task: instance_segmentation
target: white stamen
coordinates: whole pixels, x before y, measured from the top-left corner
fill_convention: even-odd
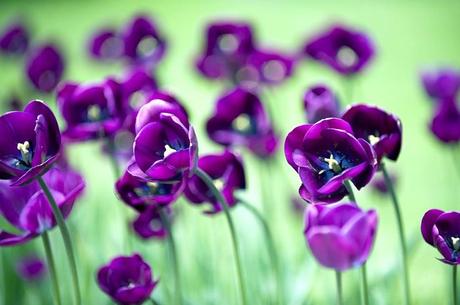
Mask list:
[[[456,251],[460,250],[460,238],[458,237],[451,237],[452,242],[454,250],[456,250]]]
[[[96,121],[100,119],[101,111],[101,109],[96,105],[91,105],[88,109],[88,118],[92,121]]]
[[[158,46],[158,40],[153,37],[150,36],[145,38],[140,41],[137,47],[137,53],[141,56],[148,56],[152,54]]]
[[[238,47],[238,40],[234,35],[230,34],[227,34],[223,35],[219,38],[218,45],[221,50],[226,53],[232,53],[236,51]]]
[[[21,153],[22,154],[28,155],[27,154],[29,153],[30,143],[27,141],[23,142],[25,143],[19,143],[17,144],[17,148]]]
[[[170,144],[167,144],[164,146],[165,150],[163,155],[164,157],[165,158],[173,153],[177,152],[178,151],[174,149],[170,146],[168,145]]]
[[[373,135],[369,135],[368,140],[369,138],[369,143],[372,145],[374,145],[380,141],[380,137]]]
[[[250,117],[246,114],[242,114],[235,119],[234,120],[232,124],[233,129],[234,129],[241,132],[246,132],[250,130],[251,124]]]
[[[339,50],[337,54],[337,57],[341,64],[342,64],[347,67],[350,67],[356,64],[358,60],[357,54],[354,50],[347,46],[342,46]]]
[[[216,179],[215,181],[214,179],[214,183],[215,187],[219,190],[222,190],[224,188],[225,184],[223,180],[221,179]]]
[[[329,158],[324,158],[324,161],[329,164],[328,165],[329,169],[333,170],[336,174],[337,173],[342,171],[342,167],[341,169],[340,165],[336,159],[334,159],[333,153],[332,155],[331,153]]]

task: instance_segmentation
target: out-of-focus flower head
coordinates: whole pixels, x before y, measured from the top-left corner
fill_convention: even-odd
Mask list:
[[[23,55],[27,51],[29,44],[30,36],[29,38],[29,33],[24,24],[16,22],[8,25],[0,34],[0,53],[19,55]]]
[[[340,114],[340,105],[337,97],[331,89],[325,85],[319,84],[311,87],[307,90],[303,98],[304,106],[308,123],[315,123],[323,119],[333,117],[338,117]]]
[[[47,271],[45,262],[41,259],[35,256],[29,256],[21,258],[18,262],[16,266],[16,270],[19,276],[26,281],[37,281],[43,278]]]
[[[65,62],[60,50],[55,44],[46,44],[33,48],[28,54],[26,64],[26,73],[30,82],[37,90],[45,92],[52,92],[61,80],[64,70]]]

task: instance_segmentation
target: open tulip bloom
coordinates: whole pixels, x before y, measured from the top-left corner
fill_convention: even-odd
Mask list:
[[[319,203],[331,203],[339,201],[349,193],[343,183],[349,179],[359,190],[370,181],[376,170],[377,162],[375,152],[369,143],[362,139],[357,139],[353,134],[352,128],[346,121],[336,118],[328,118],[313,124],[307,124],[296,127],[288,134],[285,144],[285,155],[288,162],[294,170],[298,173],[302,183],[299,191],[302,198],[308,202]]]
[[[64,71],[64,59],[57,46],[50,44],[37,47],[28,54],[26,65],[26,72],[29,80],[34,87],[36,89],[43,92],[52,92],[56,87],[62,78]]]
[[[89,53],[93,58],[101,60],[112,60],[117,59],[121,57],[123,53],[123,42],[120,36],[116,31],[112,29],[105,28],[96,32],[91,38],[89,42],[88,47]]]
[[[100,288],[118,304],[123,305],[136,305],[141,304],[150,298],[151,293],[157,284],[157,281],[154,281],[151,268],[143,259],[140,255],[136,254],[130,256],[120,256],[115,258],[106,265],[101,267],[97,274],[97,282]]]

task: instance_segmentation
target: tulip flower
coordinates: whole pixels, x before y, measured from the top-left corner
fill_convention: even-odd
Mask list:
[[[245,66],[238,71],[237,79],[243,84],[249,82],[273,85],[278,84],[290,77],[293,74],[295,62],[293,57],[279,52],[262,50],[255,50],[248,56]]]
[[[26,71],[28,78],[31,83],[37,90],[49,93],[55,89],[62,77],[64,70],[64,59],[57,46],[51,44],[47,44],[35,48],[29,53],[26,64]]]
[[[328,86],[319,84],[311,87],[307,90],[305,94],[303,99],[305,112],[306,112],[307,121],[312,124],[317,122],[323,119],[333,117],[338,117],[340,112],[340,105],[336,96]]]
[[[302,198],[309,202],[333,203],[339,201],[349,193],[343,183],[349,179],[359,190],[366,185],[374,175],[377,163],[375,153],[370,144],[362,139],[357,139],[353,134],[352,128],[346,121],[336,118],[328,118],[311,125],[307,124],[296,127],[287,136],[285,144],[285,155],[288,162],[295,171],[299,174],[302,184],[299,191]]]
[[[0,53],[22,55],[27,51],[29,44],[29,34],[27,30],[23,24],[19,23],[12,23],[3,30],[0,34]]]
[[[328,66],[337,72],[344,75],[352,75],[361,72],[369,63],[373,57],[375,52],[373,44],[369,37],[365,34],[346,27],[341,25],[336,25],[311,39],[304,47],[304,54]]]
[[[305,221],[306,226],[304,232],[309,248],[316,259],[320,264],[327,268],[331,268],[338,271],[343,271],[360,266],[367,261],[374,244],[378,220],[377,214],[375,210],[364,211],[358,207],[353,203],[338,203],[340,204],[322,205],[309,205],[306,210]]]
[[[140,213],[132,224],[135,233],[143,239],[149,239],[153,238],[158,239],[164,239],[168,234],[167,228],[165,226],[161,218],[160,211],[159,209],[163,209],[166,217],[171,218],[172,216],[172,209],[168,208],[161,207],[155,206],[148,206],[144,211]]]
[[[211,154],[200,157],[198,161],[198,167],[209,175],[213,179],[215,184],[226,200],[229,207],[235,206],[238,200],[235,196],[235,191],[245,189],[246,185],[244,170],[243,164],[239,157],[230,151],[227,150],[220,154]],[[188,180],[184,191],[185,195],[190,202],[194,204],[198,204],[209,203],[212,207],[204,213],[213,214],[221,212],[222,208],[219,203],[217,198],[215,198],[207,185],[195,175]]]
[[[157,283],[153,278],[151,267],[146,263],[140,255],[135,254],[132,256],[120,256],[115,258],[106,265],[102,266],[97,273],[97,281],[99,286],[107,295],[111,297],[114,302],[121,305],[136,305],[141,304],[147,300],[150,296]]]
[[[39,258],[33,256],[29,256],[20,259],[16,265],[16,269],[19,276],[23,279],[27,281],[37,281],[43,278],[47,270],[45,262]]]
[[[24,111],[16,111],[8,112],[0,116],[0,134],[2,135],[0,145],[0,179],[11,179],[12,185],[23,185],[44,174],[56,160],[59,156],[61,145],[61,139],[58,124],[54,115],[50,109],[41,101],[36,100],[30,102],[24,109]]]
[[[115,30],[111,29],[102,29],[97,32],[94,35],[90,40],[88,49],[91,56],[96,59],[105,60],[109,60],[117,59],[121,57],[123,52],[123,42],[120,36]]]
[[[436,106],[436,110],[431,122],[430,127],[431,131],[436,138],[440,141],[444,143],[451,144],[457,144],[460,140],[460,109],[458,105],[456,100],[452,98],[440,100]]]
[[[442,68],[435,70],[429,70],[422,72],[421,77],[422,84],[428,96],[436,100],[443,99],[450,99],[455,98],[460,88],[460,71],[450,68]]]
[[[259,157],[264,158],[272,156],[276,151],[278,144],[278,139],[273,130],[272,124],[258,96],[242,88],[235,88],[218,99],[214,113],[208,121],[206,126],[209,137],[214,141],[227,147],[231,146],[235,147],[242,146],[246,147]]]

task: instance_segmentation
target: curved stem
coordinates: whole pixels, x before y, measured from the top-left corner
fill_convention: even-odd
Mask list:
[[[336,271],[336,278],[337,296],[337,305],[343,305],[342,280],[342,274],[340,271]]]
[[[348,197],[350,201],[357,203],[356,201],[356,197],[355,197],[353,189],[349,180],[345,180],[344,183],[344,185],[348,193]]]
[[[45,194],[52,209],[58,226],[60,230],[64,243],[65,248],[69,261],[72,278],[73,287],[75,295],[75,305],[81,305],[81,299],[80,288],[78,280],[78,274],[76,262],[71,237],[63,216],[54,198],[45,182],[42,177],[38,177],[37,180],[40,186]]]
[[[279,257],[277,253],[275,245],[274,240],[269,227],[267,223],[262,215],[256,208],[244,201],[239,198],[240,204],[253,214],[253,215],[260,223],[263,229],[265,236],[265,238],[270,259],[277,284],[278,296],[278,304],[281,305],[285,304],[284,298],[285,300],[284,294],[282,273],[279,262]]]
[[[54,258],[48,234],[45,230],[41,235],[45,252],[47,263],[49,270],[52,283],[53,290],[55,303],[57,305],[61,305],[62,303],[60,294],[59,281],[58,281]]]
[[[400,244],[402,255],[403,273],[404,281],[405,303],[407,305],[411,305],[410,288],[409,274],[408,259],[407,248],[403,223],[402,216],[398,200],[390,177],[387,171],[383,162],[381,162],[381,169],[384,176],[385,183],[388,190],[392,199],[393,206],[395,213],[398,228]]]
[[[171,257],[171,262],[174,276],[175,290],[174,296],[175,298],[175,304],[178,305],[182,304],[182,293],[180,279],[179,270],[178,266],[177,251],[171,226],[168,216],[165,212],[164,209],[160,209],[159,212],[162,224],[167,232],[167,237],[169,250]]]
[[[452,268],[452,285],[453,301],[453,305],[457,305],[459,304],[458,302],[457,285],[457,265],[453,265]]]
[[[4,251],[2,250],[0,250],[0,281],[1,279],[0,288],[0,304],[2,305],[6,305],[6,285],[5,285],[7,278],[5,267],[4,256]]]
[[[368,286],[367,277],[366,263],[364,263],[361,268],[362,283],[363,301],[363,305],[370,305],[369,298]]]
[[[196,167],[195,173],[208,187],[214,196],[218,201],[222,207],[228,224],[231,235],[234,253],[235,262],[236,266],[239,285],[240,289],[241,303],[243,305],[247,305],[247,300],[243,275],[240,257],[239,252],[239,248],[236,235],[236,231],[234,225],[227,202],[223,196],[214,184],[213,180],[209,176],[209,175],[200,169]]]

